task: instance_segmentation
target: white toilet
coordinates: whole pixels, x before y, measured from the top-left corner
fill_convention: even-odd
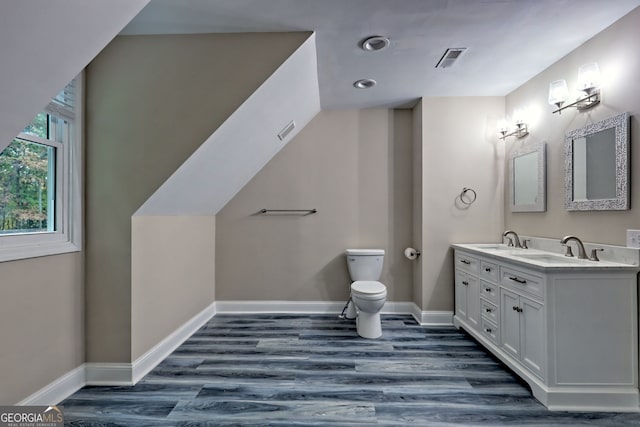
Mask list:
[[[384,249],[346,249],[348,270],[353,281],[350,287],[352,301],[356,309],[356,326],[358,335],[365,338],[379,338],[382,334],[380,312],[385,304],[387,293],[385,285],[378,281],[382,271],[384,255]]]

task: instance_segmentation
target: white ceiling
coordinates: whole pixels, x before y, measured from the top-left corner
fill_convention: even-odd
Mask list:
[[[640,4],[639,0],[452,0],[152,0],[121,34],[160,34],[310,30],[316,32],[319,82],[322,107],[326,109],[405,105],[422,96],[504,96],[518,87]],[[392,46],[381,52],[364,52],[357,46],[361,40],[370,35],[390,36]],[[453,67],[446,69],[433,68],[447,48],[467,47],[467,51]],[[379,84],[369,90],[354,89],[351,83],[362,78],[374,78]]]

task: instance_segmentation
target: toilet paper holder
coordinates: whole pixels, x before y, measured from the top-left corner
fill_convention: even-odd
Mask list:
[[[409,247],[404,250],[404,254],[406,258],[410,260],[414,260],[418,258],[420,256],[421,252],[415,248]]]

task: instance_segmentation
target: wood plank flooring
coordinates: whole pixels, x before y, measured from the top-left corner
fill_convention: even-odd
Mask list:
[[[134,387],[85,387],[64,401],[65,425],[74,426],[434,426],[640,426],[640,414],[549,412],[531,396],[530,391],[509,371],[466,335],[451,327],[421,327],[409,316],[383,316],[383,338],[376,340],[367,340],[357,336],[354,322],[327,315],[259,315],[243,316],[217,315]]]

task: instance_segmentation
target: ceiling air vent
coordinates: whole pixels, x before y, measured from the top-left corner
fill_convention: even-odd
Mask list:
[[[452,66],[463,54],[466,50],[466,48],[448,48],[437,64],[435,68],[448,68]]]
[[[282,141],[287,137],[287,135],[290,133],[295,129],[295,123],[296,122],[292,121],[286,125],[277,135],[281,142]]]

